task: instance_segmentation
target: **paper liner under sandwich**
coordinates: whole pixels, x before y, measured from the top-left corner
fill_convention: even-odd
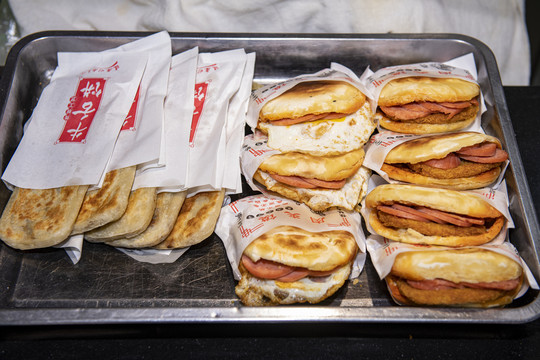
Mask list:
[[[367,250],[370,254],[370,258],[381,280],[390,274],[396,257],[400,253],[408,252],[429,251],[456,250],[456,248],[437,246],[418,245],[401,243],[389,240],[377,235],[371,235],[366,239],[367,246]],[[464,247],[459,249],[483,249],[501,254],[508,257],[522,266],[525,280],[515,298],[519,298],[525,294],[529,287],[538,290],[539,286],[532,273],[525,262],[519,255],[515,247],[510,242],[505,242],[498,244],[488,244],[480,246],[470,247]],[[396,303],[401,304],[398,299],[394,299]]]

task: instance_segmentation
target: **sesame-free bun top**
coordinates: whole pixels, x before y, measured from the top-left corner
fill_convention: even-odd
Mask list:
[[[453,102],[468,101],[479,95],[480,91],[479,85],[474,83],[456,78],[407,77],[406,77],[393,80],[386,84],[379,95],[378,105],[383,106],[392,106],[401,105],[413,102]]]
[[[277,97],[267,102],[260,111],[259,118],[262,122],[284,119],[293,119],[307,115],[315,114],[334,113],[342,113],[344,116],[355,112],[363,105],[366,100],[365,95],[358,89],[354,86],[346,82],[338,81],[312,81],[310,82],[303,82],[298,84]]]
[[[520,277],[522,273],[522,267],[509,257],[495,252],[479,248],[466,248],[464,249],[449,249],[433,251],[425,251],[403,252],[396,256],[391,272],[395,276],[415,281],[442,279],[457,283],[463,282],[472,283],[480,283],[512,280]]]
[[[424,187],[412,185],[400,184],[387,184],[378,186],[369,193],[366,197],[366,206],[369,208],[374,208],[379,205],[395,202],[407,205],[415,205],[427,207],[442,211],[454,213],[481,218],[497,218],[503,216],[500,212],[481,197],[471,193],[456,191],[447,189]]]
[[[342,231],[310,232],[297,227],[289,226],[279,226],[260,236],[247,246],[243,253],[255,262],[262,258],[268,260],[291,266],[305,268],[316,271],[328,271],[344,265],[352,261],[357,252],[358,248],[354,237],[350,232]]]
[[[475,132],[460,132],[458,133],[453,133],[429,136],[415,139],[405,142],[393,148],[387,155],[385,159],[385,163],[393,164],[400,163],[409,163],[414,164],[434,159],[442,159],[451,153],[459,150],[462,148],[479,144],[486,142],[495,143],[499,149],[501,146],[500,141],[496,138],[492,136]]]
[[[313,178],[328,181],[333,181],[345,179],[354,175],[363,163],[365,153],[362,148],[345,153],[332,156],[314,156],[297,152],[292,152],[276,154],[264,160],[259,169],[270,174],[276,174],[286,176],[298,176],[308,178]]]

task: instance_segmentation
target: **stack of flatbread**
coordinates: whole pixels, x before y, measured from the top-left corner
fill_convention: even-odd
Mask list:
[[[186,192],[163,192],[158,194],[156,188],[142,188],[131,191],[135,173],[135,166],[107,172],[102,188],[88,191],[88,186],[71,186],[54,189],[39,190],[16,188],[13,193],[0,219],[0,238],[11,247],[24,250],[48,247],[58,245],[72,235],[83,234],[86,240],[93,242],[101,242],[115,247],[172,249],[186,247],[199,243],[211,235],[214,229],[224,197],[224,191],[203,192],[186,199]]]

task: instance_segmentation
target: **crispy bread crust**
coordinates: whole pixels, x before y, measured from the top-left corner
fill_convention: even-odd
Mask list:
[[[171,249],[188,247],[200,243],[212,234],[219,216],[225,193],[222,189],[221,191],[203,192],[197,194],[185,200],[173,229],[164,241],[154,247],[160,249]]]
[[[363,105],[366,100],[365,95],[352,85],[348,83],[339,81],[315,81],[300,83],[279,96],[267,102],[260,111],[259,119],[264,122],[288,118],[293,119],[309,114],[340,113],[345,115],[354,113]]]
[[[85,233],[85,239],[92,242],[99,242],[110,241],[127,237],[132,237],[141,233],[148,227],[153,216],[157,197],[156,188],[140,188],[130,193],[126,210],[120,219]]]
[[[259,167],[260,170],[270,174],[275,174],[287,176],[296,176],[331,181],[346,179],[354,175],[358,170],[363,162],[365,154],[363,148],[335,156],[314,156],[296,152],[282,153],[274,155],[266,159]]]
[[[441,78],[419,77],[408,77],[391,80],[382,90],[379,96],[378,104],[382,106],[390,106],[401,105],[413,102],[453,102],[468,101],[479,95],[480,91],[479,85],[474,83],[456,78]]]
[[[60,188],[39,190],[15,188],[6,206],[0,219],[0,238],[11,247],[22,250],[42,248],[56,245],[67,239],[71,232],[86,193],[89,186],[69,186]]]

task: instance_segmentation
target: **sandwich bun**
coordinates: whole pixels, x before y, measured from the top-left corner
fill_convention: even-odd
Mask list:
[[[519,291],[523,281],[523,268],[513,260],[505,256],[492,251],[476,248],[465,249],[405,252],[397,255],[390,274],[385,279],[392,296],[400,303],[406,305],[427,305],[485,307],[501,306],[511,302]]]
[[[476,100],[480,93],[480,89],[477,84],[460,79],[452,78],[407,77],[390,81],[381,91],[378,102],[380,109],[378,116],[379,125],[389,130],[402,133],[423,134],[450,132],[464,129],[473,123],[479,110],[478,102]],[[410,109],[411,105],[424,103],[445,105],[445,110],[426,111],[426,109],[416,112],[420,108]],[[457,111],[454,105],[448,103],[466,103]]]
[[[377,187],[366,196],[366,207],[370,210],[367,220],[374,231],[378,234],[392,240],[407,243],[449,246],[456,247],[481,245],[494,239],[501,231],[506,221],[503,215],[494,207],[479,196],[473,194],[451,190],[398,184],[385,184]],[[414,217],[404,218],[400,216],[389,215],[378,206],[387,207],[397,206],[412,208],[414,213],[417,208],[432,210],[436,213],[436,221],[445,220],[441,223],[430,221],[419,221]],[[453,222],[456,216],[465,221]]]
[[[502,170],[502,165],[505,160],[501,161],[495,159],[496,154],[492,156],[492,160],[478,160],[485,163],[475,162],[473,158],[467,158],[461,159],[459,154],[452,154],[462,149],[477,146],[483,146],[487,144],[494,144],[493,148],[501,152],[501,143],[497,138],[485,134],[473,132],[452,133],[436,135],[419,138],[402,143],[391,150],[387,155],[381,168],[391,179],[421,185],[440,187],[457,190],[467,190],[485,187],[495,182]],[[448,156],[457,156],[458,162],[455,167],[444,169],[422,164],[431,160],[444,159]],[[489,159],[486,155],[481,159]],[[468,159],[472,161],[462,161]]]
[[[298,119],[308,115],[336,114],[340,117],[354,113],[365,103],[366,99],[365,95],[355,87],[347,82],[337,81],[313,81],[309,82],[302,82],[275,98],[267,102],[262,108],[259,115],[260,122],[270,122],[285,119]]]

